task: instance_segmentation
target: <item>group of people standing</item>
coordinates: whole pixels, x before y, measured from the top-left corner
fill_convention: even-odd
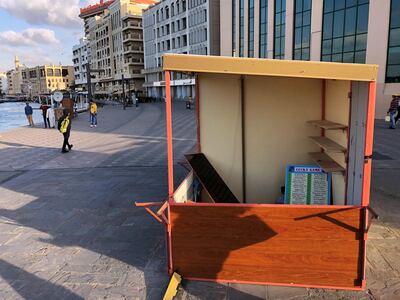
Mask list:
[[[73,145],[69,143],[69,139],[71,130],[71,117],[70,112],[64,108],[62,116],[58,119],[57,129],[63,134],[63,138],[62,153],[67,153],[72,149]],[[54,109],[50,106],[48,106],[43,103],[39,108],[42,112],[43,119],[45,128],[55,128],[55,116]],[[97,127],[97,104],[93,101],[89,104],[90,127]],[[28,102],[26,103],[25,110],[25,114],[27,118],[28,122],[31,127],[35,127],[33,120],[33,109]]]
[[[396,124],[400,118],[400,95],[393,95],[392,102],[391,100],[390,106],[387,113],[389,114],[390,120],[390,124],[389,128],[391,129],[395,129],[396,128]]]
[[[38,109],[42,111],[42,114],[45,128],[54,128],[55,126],[55,113],[53,108],[43,103],[42,103],[40,107],[34,109]],[[35,125],[33,119],[33,109],[27,101],[25,108],[25,114],[27,118],[29,125],[29,126],[34,127]]]

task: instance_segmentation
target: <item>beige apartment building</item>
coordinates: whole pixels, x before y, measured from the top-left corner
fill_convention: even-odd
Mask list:
[[[6,94],[8,89],[8,85],[7,76],[5,72],[0,72],[0,95],[2,95]]]
[[[8,85],[7,95],[14,96],[21,95],[23,94],[22,85],[22,72],[26,67],[20,63],[18,56],[16,56],[15,59],[14,63],[15,65],[14,69],[7,71],[6,74]]]
[[[55,91],[69,91],[74,84],[74,70],[73,66],[59,66],[45,65],[43,66],[38,66],[30,68],[25,68],[22,72],[22,84],[21,88],[24,94],[30,97],[36,97],[40,95],[47,95],[52,93]]]
[[[221,0],[221,55],[227,56],[254,57],[276,59],[289,59],[357,63],[379,64],[379,74],[377,88],[376,118],[383,118],[388,108],[392,94],[400,93],[400,0],[242,0]]]
[[[123,92],[127,93],[135,91],[143,91],[144,75],[140,74],[144,66],[143,51],[142,16],[142,11],[150,5],[157,2],[152,0],[114,0],[116,1],[101,2],[97,5],[94,5],[95,11],[91,14],[90,7],[81,10],[81,16],[85,21],[85,30],[88,43],[88,60],[90,63],[91,69],[99,71],[94,74],[92,81],[94,87],[93,94],[106,97],[121,96]],[[125,86],[121,85],[124,79]],[[86,18],[87,13],[91,16]]]

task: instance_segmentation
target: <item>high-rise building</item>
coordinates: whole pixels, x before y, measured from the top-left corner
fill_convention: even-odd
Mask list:
[[[144,75],[140,72],[144,67],[143,50],[142,17],[142,11],[155,2],[154,0],[114,0],[116,1],[101,2],[97,5],[91,6],[87,8],[81,9],[81,17],[85,16],[85,30],[87,41],[88,61],[92,70],[96,70],[92,80],[94,87],[93,92],[97,95],[108,97],[117,96],[121,96],[124,91],[126,96],[131,92],[137,92],[143,90]]]
[[[220,9],[220,0],[164,0],[146,10],[143,15],[144,31],[145,68],[144,73],[146,77],[145,81],[145,85],[149,97],[160,98],[165,97],[165,86],[164,75],[162,71],[162,56],[166,53],[173,53],[207,55],[220,55],[220,25],[219,21]],[[182,99],[190,96],[194,97],[195,92],[194,89],[195,80],[188,75],[177,73],[172,73],[171,92],[173,98]]]
[[[376,117],[381,118],[386,114],[392,94],[399,94],[400,87],[400,0],[326,0],[322,1],[312,0],[233,0],[231,1],[221,1],[221,55],[228,56],[253,57],[276,59],[286,59],[379,64],[379,74],[377,84],[377,94]]]
[[[103,1],[105,0],[100,0],[100,2],[96,4],[90,5],[86,7],[80,9],[80,14],[79,16],[84,22],[85,37],[89,35],[89,23],[91,18],[104,15],[104,13],[108,8],[115,0]]]
[[[88,42],[86,38],[81,38],[79,44],[73,46],[73,62],[74,66],[75,88],[76,91],[82,91],[87,89],[87,73],[86,66],[88,62]]]

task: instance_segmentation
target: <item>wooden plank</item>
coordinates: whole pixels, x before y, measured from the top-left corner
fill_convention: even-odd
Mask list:
[[[339,123],[333,122],[326,120],[313,120],[306,122],[308,123],[323,129],[328,130],[344,130],[348,128],[348,126]]]
[[[343,172],[346,170],[336,162],[330,157],[326,154],[321,152],[311,152],[309,154],[314,161],[326,172]]]
[[[185,156],[197,177],[201,183],[215,203],[240,203],[235,196],[215,169],[211,164],[203,153],[198,153],[196,154],[189,154],[185,155]]]
[[[312,286],[322,285],[349,288],[361,287],[362,274],[360,249],[362,244],[361,221],[361,209],[352,207],[346,208],[311,208],[283,207],[211,206],[177,206],[171,205],[172,247],[174,269],[184,277],[255,282],[266,282],[282,284],[302,284]]]
[[[191,55],[185,54],[163,54],[163,69],[171,71],[194,72],[214,73],[225,74],[253,75],[291,77],[304,78],[328,79],[362,81],[375,81],[377,77],[378,65],[362,64],[334,63],[311,61],[278,60],[272,59],[243,58],[216,56]]]
[[[308,137],[311,139],[322,148],[327,151],[330,152],[340,153],[343,152],[347,152],[347,149],[330,139],[326,137],[316,136],[310,136],[312,137]]]
[[[177,289],[182,280],[181,276],[178,273],[174,272],[172,276],[166,292],[163,298],[163,300],[173,300],[177,293]]]

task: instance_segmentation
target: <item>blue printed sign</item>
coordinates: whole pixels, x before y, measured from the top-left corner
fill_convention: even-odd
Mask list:
[[[331,178],[331,174],[323,171],[323,169],[318,166],[310,166],[288,165],[286,169],[285,203],[285,204],[326,205],[330,204]]]

